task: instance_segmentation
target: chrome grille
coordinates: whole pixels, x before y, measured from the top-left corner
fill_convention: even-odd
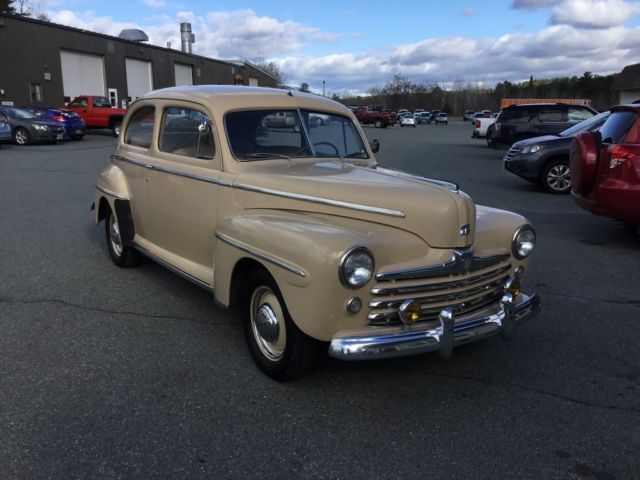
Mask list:
[[[504,158],[505,161],[507,161],[518,155],[520,153],[521,149],[520,147],[511,147],[508,151]]]
[[[453,275],[433,276],[432,272],[427,278],[394,279],[387,281],[380,281],[371,289],[372,299],[369,304],[370,310],[368,317],[369,325],[389,325],[401,323],[398,313],[398,307],[405,301],[410,299],[419,302],[421,306],[421,317],[419,322],[432,321],[436,319],[443,308],[451,307],[455,316],[459,316],[499,301],[503,293],[503,286],[506,281],[511,267],[504,255],[494,264],[467,272]]]

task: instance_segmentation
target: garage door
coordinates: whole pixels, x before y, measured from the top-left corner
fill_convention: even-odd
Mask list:
[[[249,85],[252,86],[259,86],[259,83],[258,78],[250,77],[249,78]]]
[[[176,63],[175,66],[175,86],[186,85],[193,85],[193,69],[191,65],[188,65]]]
[[[153,90],[153,83],[151,62],[135,59],[127,58],[125,59],[127,82],[127,87],[128,95],[132,101],[141,96]]]
[[[60,51],[61,60],[63,87],[64,96],[72,98],[81,95],[97,95],[101,96],[106,94],[105,87],[105,78],[104,61],[102,56],[74,52],[66,51]]]

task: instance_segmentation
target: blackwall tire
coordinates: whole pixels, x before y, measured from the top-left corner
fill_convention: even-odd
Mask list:
[[[540,177],[540,181],[541,185],[547,192],[555,194],[568,194],[571,190],[571,173],[568,160],[553,160],[545,167]]]

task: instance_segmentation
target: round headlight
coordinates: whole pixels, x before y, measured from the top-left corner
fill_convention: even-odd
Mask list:
[[[529,256],[535,248],[536,236],[535,231],[531,225],[523,225],[518,229],[514,235],[512,243],[512,251],[514,256],[518,259],[523,259]]]
[[[342,284],[349,288],[358,288],[369,282],[374,270],[374,262],[373,257],[369,251],[363,247],[357,247],[347,252],[343,257],[340,263],[339,274]]]

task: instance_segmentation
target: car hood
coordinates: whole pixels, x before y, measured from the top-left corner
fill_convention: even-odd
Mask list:
[[[467,247],[473,243],[476,213],[474,204],[470,197],[447,182],[440,182],[378,167],[366,167],[335,161],[298,164],[292,163],[285,166],[262,166],[258,163],[238,175],[232,185],[236,202],[244,209],[282,209],[355,218],[392,226],[414,233],[432,247],[447,248]]]
[[[512,146],[512,148],[517,147],[515,148],[531,145],[540,144],[565,143],[570,143],[571,139],[570,137],[562,137],[555,135],[545,135],[526,139],[516,142]]]

